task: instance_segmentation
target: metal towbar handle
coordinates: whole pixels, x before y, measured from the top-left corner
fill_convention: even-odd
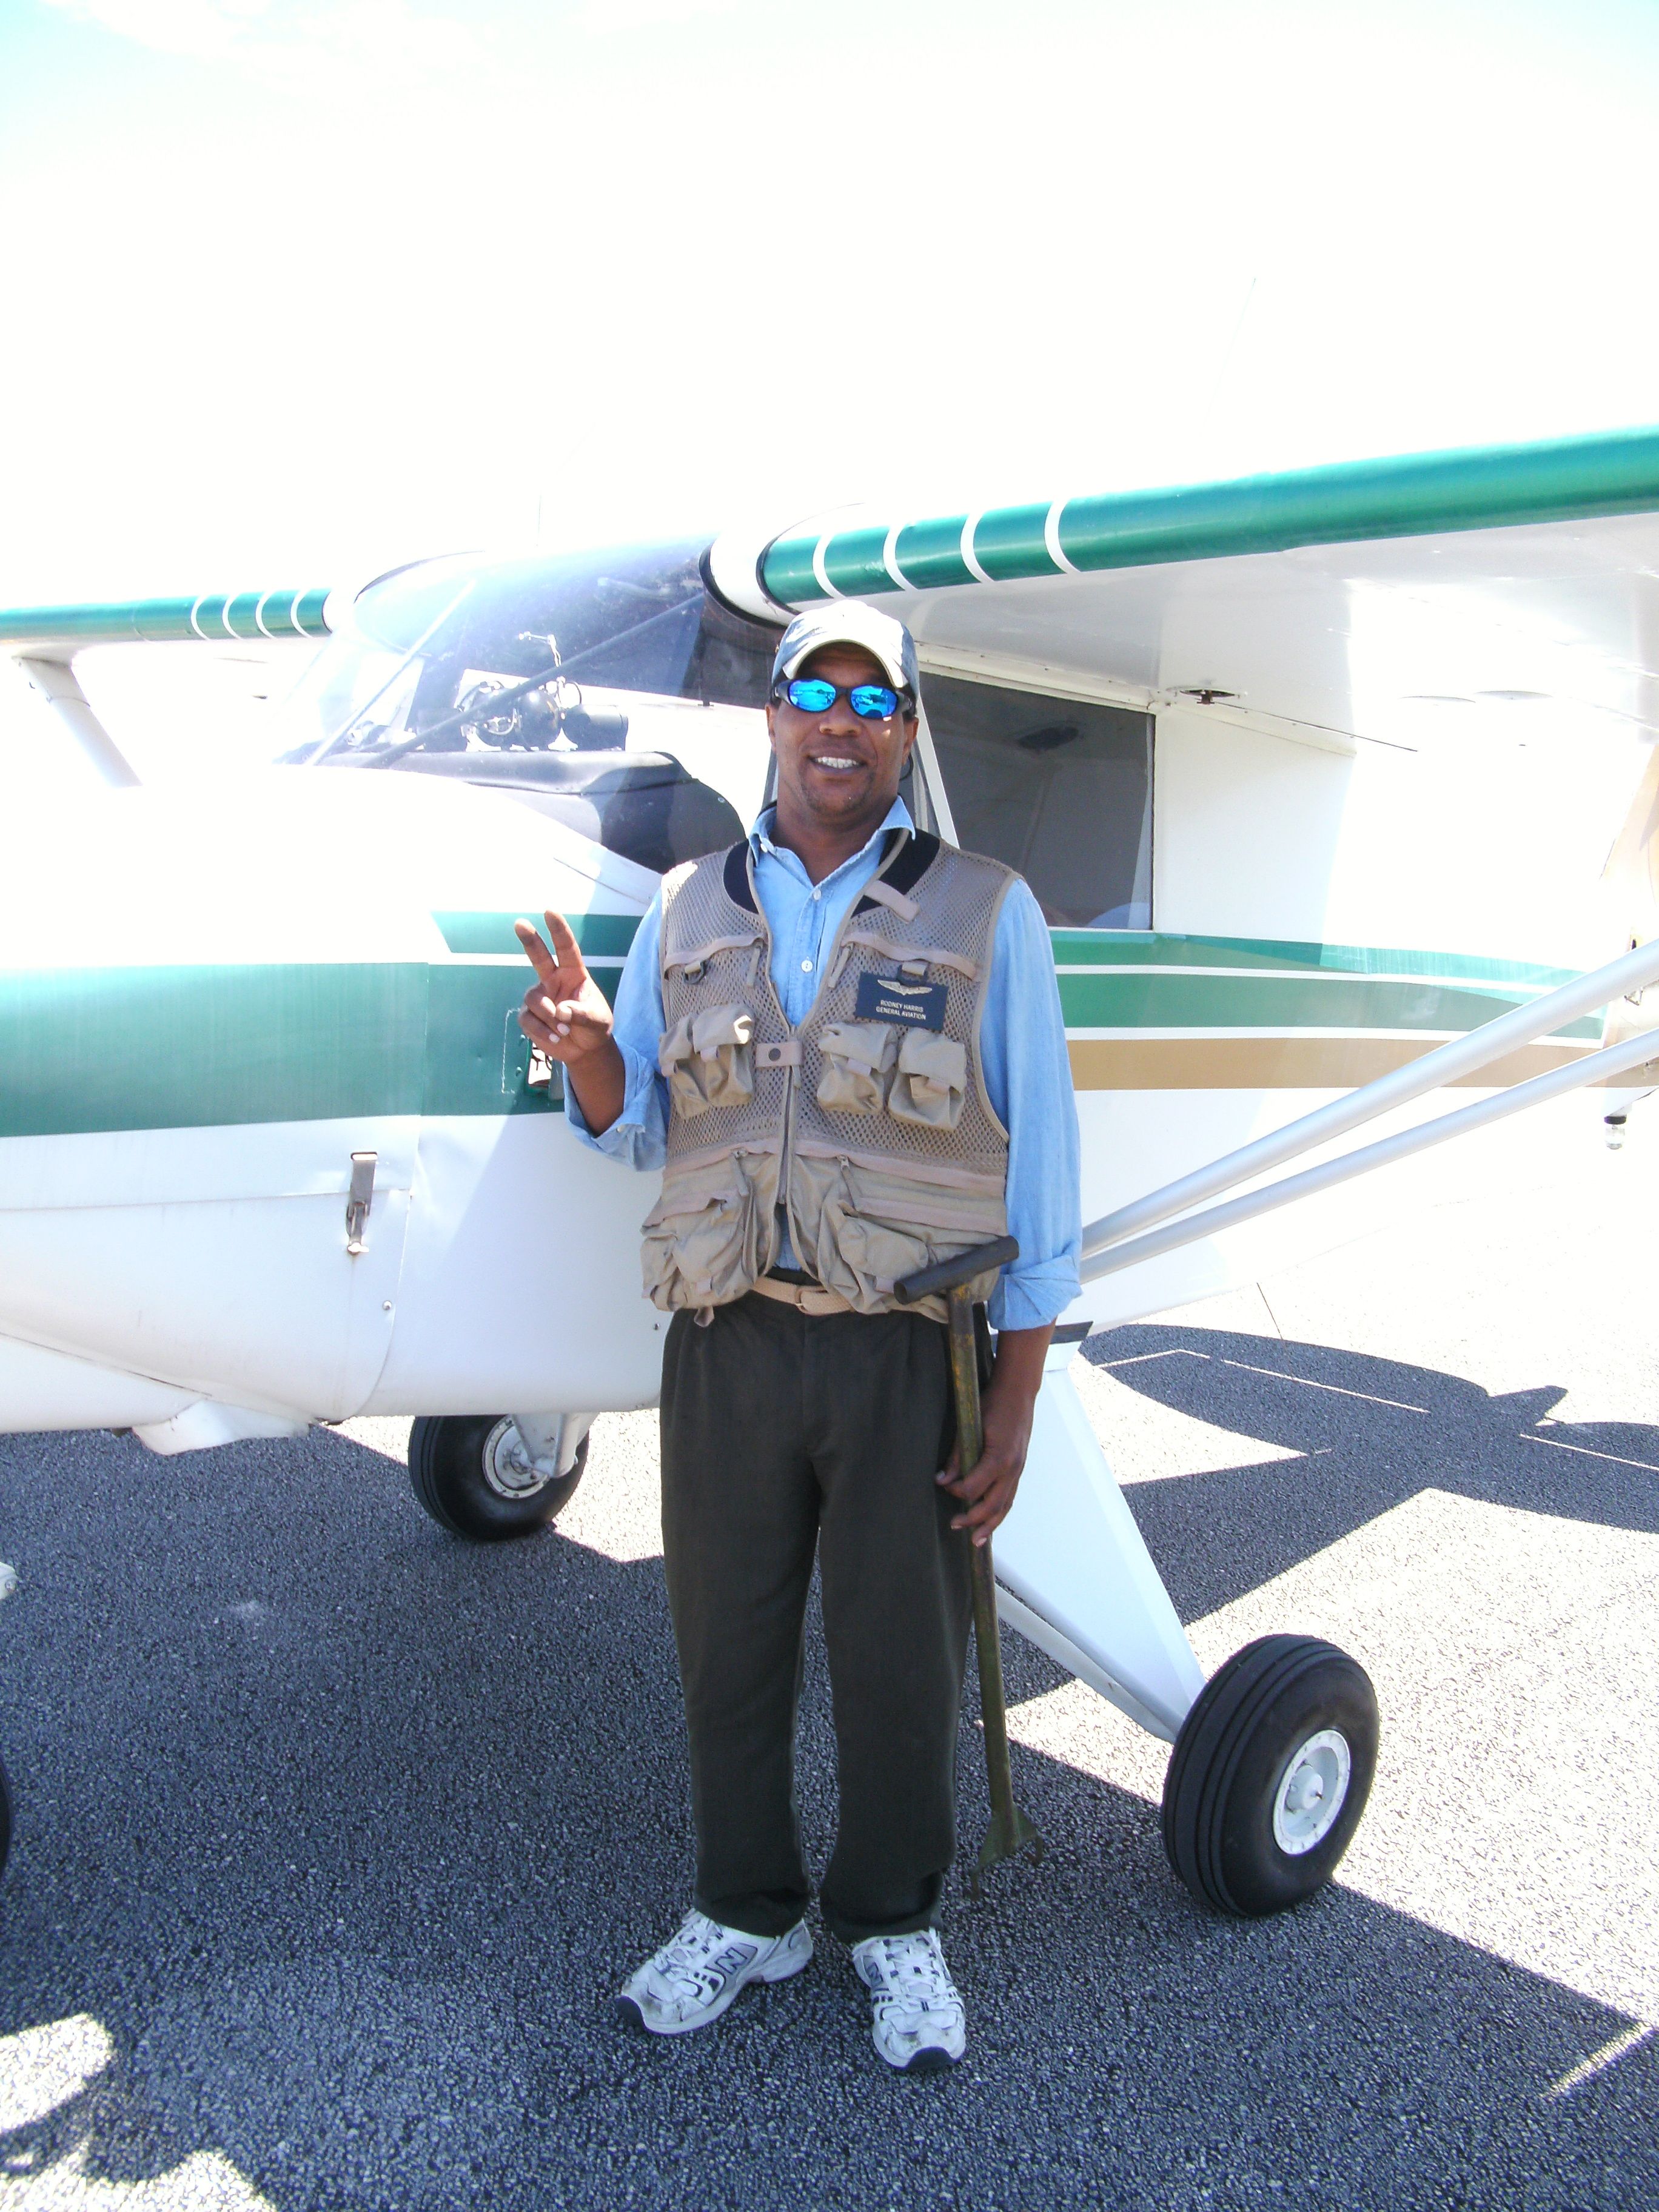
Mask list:
[[[973,1611],[991,1817],[969,1882],[977,1895],[981,1876],[1030,1844],[1039,1859],[1043,1847],[1040,1833],[1014,1801],[1007,1733],[992,1547],[988,1540],[982,1545],[969,1544]],[[975,1304],[969,1288],[974,1279],[1012,1262],[1019,1255],[1017,1240],[1006,1237],[927,1267],[896,1284],[895,1295],[902,1304],[943,1294],[947,1303],[950,1358],[957,1416],[959,1466],[966,1473],[982,1455],[983,1439]]]

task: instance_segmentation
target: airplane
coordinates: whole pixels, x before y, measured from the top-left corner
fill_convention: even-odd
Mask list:
[[[1025,1477],[994,1549],[1001,1617],[1172,1749],[1162,1810],[1167,1856],[1195,1897],[1243,1917],[1294,1905],[1328,1881],[1364,1809],[1379,1722],[1364,1668],[1330,1644],[1286,1632],[1249,1645],[1206,1681],[1066,1372],[1088,1333],[1224,1290],[1482,1182],[1522,1182],[1561,1147],[1616,1133],[1659,1073],[1640,998],[1659,978],[1659,428],[1531,445],[1371,460],[1251,479],[922,515],[867,507],[639,545],[416,561],[356,589],[275,589],[0,611],[0,636],[101,780],[73,804],[9,809],[0,861],[0,1430],[128,1430],[157,1453],[191,1451],[372,1413],[412,1414],[410,1471],[421,1504],[458,1536],[496,1541],[547,1526],[580,1482],[593,1418],[655,1401],[665,1319],[641,1293],[637,1229],[654,1190],[568,1133],[558,1071],[534,1060],[515,1018],[526,975],[513,921],[556,907],[611,988],[664,869],[740,838],[767,793],[766,701],[774,644],[793,611],[842,595],[898,612],[918,640],[924,708],[905,792],[918,826],[1019,867],[1049,921],[1082,1127],[1085,1287],[1055,1332]],[[204,654],[314,655],[276,717],[269,766],[143,784],[80,680],[103,654],[171,645]]]

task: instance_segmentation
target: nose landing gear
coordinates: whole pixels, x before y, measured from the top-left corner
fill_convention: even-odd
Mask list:
[[[512,1416],[420,1417],[414,1423],[410,1439],[409,1467],[415,1495],[432,1518],[450,1532],[474,1541],[497,1542],[535,1533],[553,1520],[575,1492],[585,1467],[589,1437],[584,1431],[568,1459],[560,1446],[559,1423],[537,1425],[550,1432],[528,1443]]]

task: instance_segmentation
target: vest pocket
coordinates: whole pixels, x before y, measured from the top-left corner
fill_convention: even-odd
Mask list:
[[[798,1154],[792,1166],[792,1188],[800,1215],[817,1224],[813,1268],[819,1279],[867,1313],[890,1306],[894,1284],[925,1266],[1006,1233],[1006,1204],[1000,1196],[953,1190],[848,1160],[832,1161]]]
[[[897,1056],[896,1071],[887,1100],[890,1113],[900,1121],[948,1130],[956,1127],[965,1099],[966,1054],[964,1044],[947,1036],[912,1029],[906,1033]]]
[[[659,1201],[642,1223],[642,1268],[645,1292],[663,1310],[726,1304],[745,1291],[759,1274],[762,1207],[739,1158],[732,1156],[684,1170],[669,1169]]]
[[[659,1065],[669,1084],[672,1109],[689,1119],[716,1108],[742,1104],[753,1094],[752,1051],[753,1015],[741,1005],[726,1005],[699,1009],[681,1018],[659,1047]]]
[[[817,1040],[823,1066],[816,1091],[817,1104],[836,1110],[867,1114],[879,1114],[885,1101],[888,1082],[896,1054],[896,1033],[892,1024],[869,1022],[826,1023]]]

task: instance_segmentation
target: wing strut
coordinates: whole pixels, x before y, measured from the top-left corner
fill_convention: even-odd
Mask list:
[[[18,656],[18,664],[37,691],[45,697],[54,714],[74,738],[104,781],[113,787],[135,787],[142,781],[100,720],[80,685],[70,662],[33,656]]]
[[[1197,1214],[1190,1207],[1480,1067],[1594,1010],[1659,981],[1659,942],[1649,942],[1412,1061],[1391,1073],[1089,1224],[1084,1229],[1082,1279],[1089,1282],[1159,1255],[1361,1173],[1577,1088],[1652,1065],[1659,1057],[1659,1030],[1649,1030],[1488,1097]]]

